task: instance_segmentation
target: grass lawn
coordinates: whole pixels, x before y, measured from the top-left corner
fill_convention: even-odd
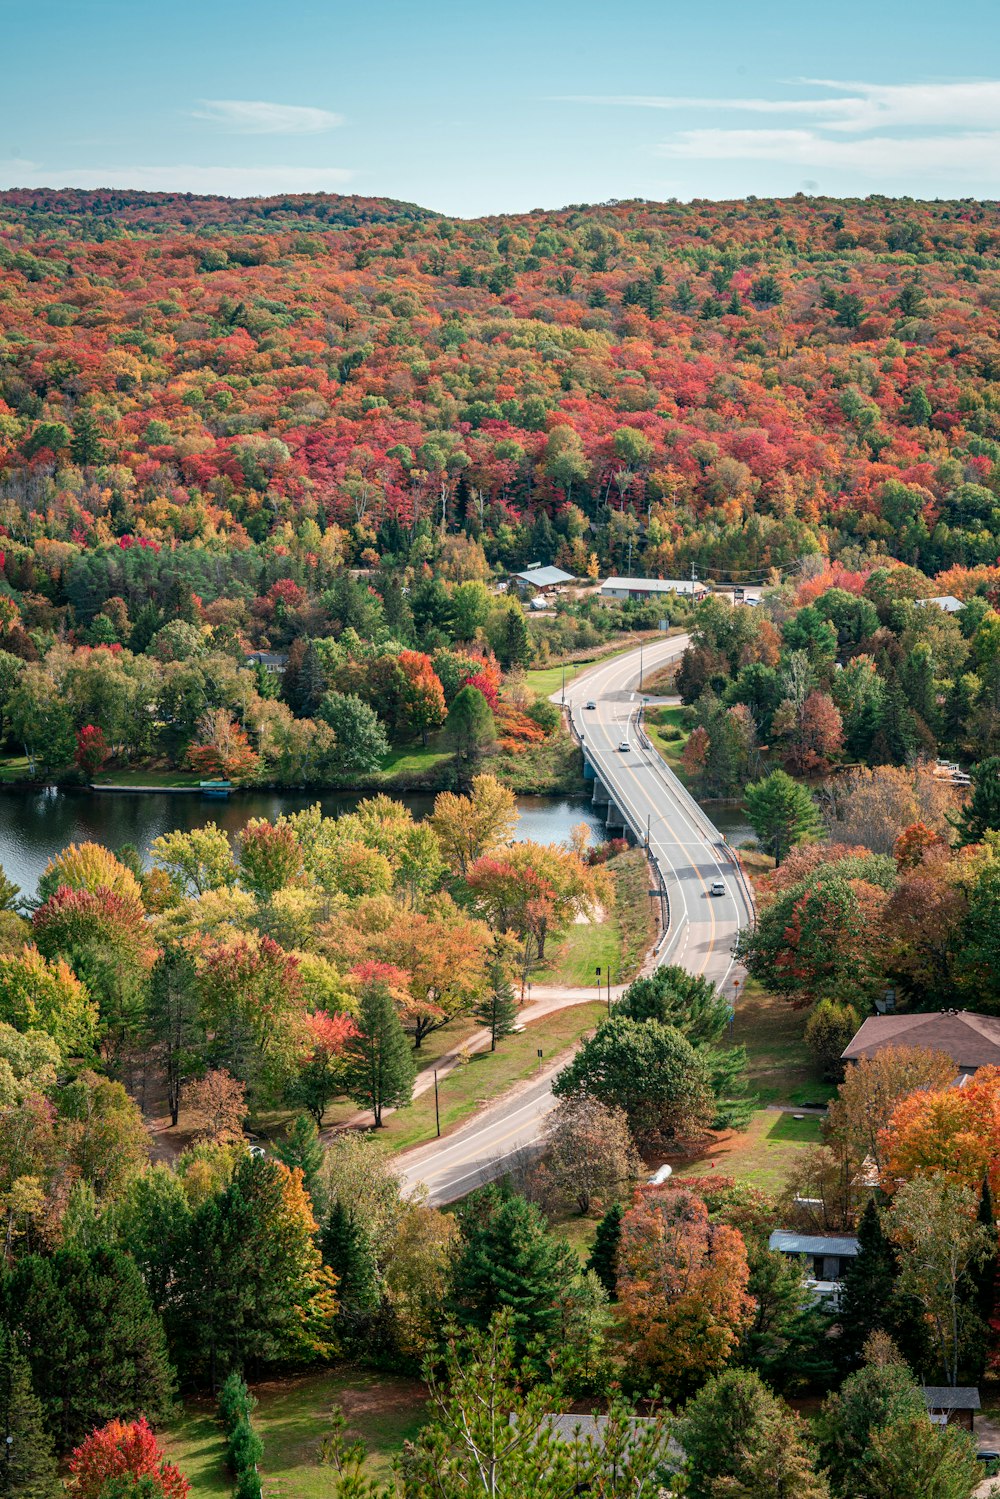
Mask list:
[[[643,716],[643,725],[652,743],[668,766],[683,780],[682,755],[690,732],[684,722],[686,710],[680,705],[648,707]]]
[[[426,746],[410,746],[390,751],[383,761],[381,767],[381,774],[390,779],[397,777],[430,776],[439,770],[445,762],[449,762],[453,757],[451,752],[430,745]]]
[[[16,782],[26,779],[29,774],[29,764],[26,756],[10,756],[0,758],[0,783]]]
[[[586,1263],[591,1253],[599,1218],[586,1216],[566,1216],[553,1221],[550,1226],[554,1234],[571,1247],[582,1263]]]
[[[608,912],[603,922],[573,924],[555,939],[548,943],[545,962],[532,971],[532,983],[596,986],[595,969],[600,966],[603,978],[611,965],[614,983],[619,981],[621,954],[620,929],[614,913]]]
[[[738,1001],[733,1040],[746,1046],[749,1066],[750,1091],[758,1095],[761,1104],[776,1103],[795,1105],[826,1103],[835,1091],[832,1086],[819,1080],[803,1038],[807,1011],[794,1009],[786,999],[767,993],[749,979]]]
[[[575,1045],[585,1033],[593,1030],[606,1013],[606,1006],[595,1001],[555,1012],[526,1027],[524,1031],[503,1040],[495,1052],[477,1053],[438,1082],[442,1131],[461,1122],[515,1083],[533,1075],[538,1068],[537,1049],[543,1050],[543,1064]],[[402,1150],[433,1139],[435,1135],[434,1093],[431,1089],[413,1101],[412,1105],[387,1117],[381,1138],[391,1149]]]
[[[419,1381],[341,1368],[252,1386],[259,1403],[253,1418],[265,1448],[260,1468],[265,1499],[328,1499],[336,1483],[333,1470],[318,1466],[319,1443],[329,1428],[330,1409],[340,1403],[349,1421],[348,1437],[363,1440],[369,1452],[368,1471],[373,1478],[385,1479],[404,1441],[415,1436],[424,1418],[425,1393]],[[191,1499],[228,1499],[233,1490],[233,1480],[224,1461],[224,1445],[213,1402],[201,1399],[187,1402],[177,1420],[160,1434],[163,1449],[191,1482]]]
[[[565,668],[560,665],[532,669],[525,671],[523,680],[528,689],[547,697],[560,689],[563,681],[563,671],[565,670],[565,681],[567,685],[583,670],[593,664],[593,657],[591,660],[566,664]]]
[[[757,1111],[745,1133],[728,1132],[708,1142],[673,1168],[677,1176],[703,1176],[715,1171],[774,1193],[781,1191],[803,1150],[821,1143],[821,1117],[808,1116],[796,1121],[792,1116],[765,1109]]]
[[[123,768],[118,770],[106,770],[94,779],[94,785],[112,785],[197,788],[202,777],[193,773],[167,769],[159,769],[139,766]]]

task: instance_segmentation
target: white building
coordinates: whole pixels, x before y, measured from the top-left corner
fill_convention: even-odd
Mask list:
[[[610,577],[600,586],[601,597],[625,599],[644,600],[667,594],[674,594],[698,600],[706,596],[708,591],[704,583],[697,580],[683,579],[663,579]]]
[[[521,572],[514,574],[514,580],[520,588],[543,590],[575,581],[573,575],[557,567],[534,565]]]

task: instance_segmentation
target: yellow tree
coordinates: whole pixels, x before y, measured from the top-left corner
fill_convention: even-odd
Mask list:
[[[447,791],[438,795],[430,822],[440,841],[441,852],[451,872],[462,877],[477,859],[500,848],[512,838],[518,818],[514,794],[491,775],[483,774],[473,777],[469,796],[462,796]]]

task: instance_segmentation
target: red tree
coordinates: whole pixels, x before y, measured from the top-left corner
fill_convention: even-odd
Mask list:
[[[175,1465],[167,1460],[159,1449],[155,1436],[144,1418],[128,1424],[115,1419],[91,1433],[73,1453],[69,1465],[72,1476],[70,1492],[74,1499],[99,1499],[110,1480],[153,1478],[163,1499],[187,1499],[191,1486]]]

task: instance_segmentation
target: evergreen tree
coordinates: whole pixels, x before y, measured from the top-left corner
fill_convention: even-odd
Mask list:
[[[617,1258],[621,1235],[621,1225],[625,1210],[621,1203],[615,1202],[599,1222],[595,1234],[592,1249],[585,1268],[596,1275],[611,1299],[615,1299],[617,1284]]]
[[[29,1366],[17,1347],[10,1330],[0,1323],[0,1499],[59,1499],[63,1492],[58,1476],[51,1439],[45,1429],[41,1407],[32,1387]]]
[[[369,983],[363,987],[356,1024],[358,1033],[350,1038],[345,1049],[344,1091],[359,1105],[372,1111],[376,1128],[381,1127],[383,1109],[405,1107],[411,1102],[415,1067],[411,1048],[406,1037],[387,986],[380,983]]]
[[[144,1414],[152,1421],[160,1420],[171,1404],[173,1381],[162,1324],[154,1311],[137,1268],[131,1258],[115,1249],[100,1248],[83,1253],[61,1249],[48,1258],[30,1254],[18,1262],[3,1284],[7,1323],[20,1328],[33,1382],[48,1428],[62,1452],[79,1442],[88,1431],[112,1418],[129,1420]]]
[[[502,667],[507,670],[520,665],[526,665],[531,655],[531,645],[527,625],[520,605],[512,601],[502,613],[499,629],[495,631],[493,641],[496,656]]]
[[[551,1233],[539,1208],[490,1184],[468,1196],[457,1211],[461,1240],[453,1269],[452,1308],[459,1319],[469,1325],[485,1330],[495,1312],[504,1307],[511,1311],[511,1336],[522,1354],[533,1337],[552,1338],[562,1315],[559,1302],[568,1292],[575,1277],[576,1265],[571,1250]]]
[[[676,965],[665,964],[655,969],[651,975],[633,981],[613,1008],[613,1012],[622,1014],[636,1021],[654,1020],[676,1028],[695,1046],[719,1042],[724,1038],[731,1014],[729,1001],[711,980],[690,973]]]
[[[838,1346],[844,1366],[849,1369],[859,1367],[864,1344],[872,1332],[889,1329],[892,1321],[892,1308],[898,1268],[896,1249],[884,1233],[880,1210],[873,1197],[868,1202],[857,1227],[858,1255],[847,1262],[842,1279],[839,1316],[841,1335]]]
[[[324,1261],[338,1277],[337,1291],[339,1314],[353,1324],[377,1311],[381,1297],[380,1277],[373,1246],[369,1235],[350,1213],[344,1204],[338,1200],[331,1210],[321,1236],[321,1245]]]
[[[319,651],[311,639],[300,653],[292,683],[288,685],[283,681],[283,696],[296,717],[311,719],[315,717],[327,688],[327,683]]]
[[[204,1040],[204,1028],[200,1023],[200,1002],[194,962],[186,949],[179,944],[167,943],[152,969],[148,991],[147,1018],[152,1038],[161,1048],[168,1104],[172,1125],[177,1126],[183,1085],[197,1069],[201,1060],[201,1045]]]
[[[889,1356],[881,1353],[877,1362],[870,1362],[846,1379],[840,1390],[828,1397],[822,1408],[817,1427],[821,1455],[836,1494],[874,1496],[864,1481],[865,1467],[874,1437],[896,1422],[919,1418],[926,1423],[926,1405],[910,1371],[894,1351],[890,1340],[885,1339]]]
[[[730,1494],[745,1499],[828,1499],[827,1484],[815,1471],[803,1424],[754,1372],[746,1370],[729,1369],[711,1379],[685,1408],[679,1436],[688,1458],[687,1474],[691,1499],[714,1499],[715,1495]]]
[[[777,770],[761,780],[745,787],[745,804],[748,818],[764,850],[773,856],[777,867],[795,845],[807,839],[818,837],[822,832],[822,822],[816,802],[808,789],[795,781],[785,771]]]
[[[78,411],[74,420],[70,451],[73,462],[82,467],[99,464],[103,461],[104,453],[98,425],[92,411],[88,408],[82,406]]]
[[[492,712],[485,698],[478,688],[468,685],[460,689],[449,709],[445,726],[445,736],[454,749],[458,758],[467,767],[474,766],[479,757],[495,740],[496,728]]]
[[[517,1007],[512,987],[504,964],[499,956],[495,956],[490,964],[488,972],[488,989],[473,1011],[475,1018],[491,1032],[491,1051],[495,1051],[498,1041],[513,1033],[516,1028]]]
[[[287,1167],[301,1169],[304,1184],[317,1214],[323,1209],[321,1173],[325,1155],[315,1120],[307,1114],[297,1114],[285,1140],[275,1151],[277,1156]]]
[[[932,407],[925,390],[923,386],[917,385],[912,388],[907,405],[907,415],[910,425],[922,427],[928,426],[932,415]],[[904,292],[910,288],[906,287]]]
[[[971,772],[972,786],[971,794],[956,825],[962,844],[966,845],[978,842],[986,831],[1000,829],[1000,756],[991,756],[978,763]]]

